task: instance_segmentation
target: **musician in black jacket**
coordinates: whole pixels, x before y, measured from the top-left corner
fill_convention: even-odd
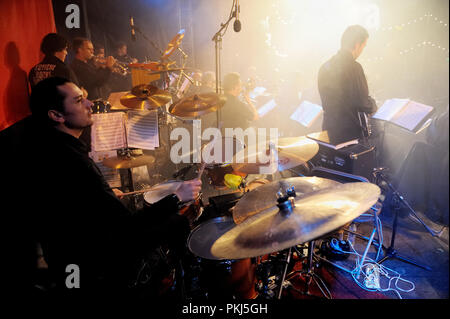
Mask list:
[[[358,112],[364,112],[369,114],[374,113],[377,109],[374,99],[370,97],[366,78],[362,66],[356,60],[364,50],[369,36],[367,30],[361,26],[357,25],[353,25],[346,29],[341,38],[341,50],[329,60],[321,66],[318,76],[318,87],[324,112],[322,129],[328,131],[330,138],[343,141],[364,137],[363,131],[364,127],[361,125]]]
[[[132,282],[136,265],[141,257],[149,250],[162,243],[166,243],[179,247],[185,245],[189,229],[188,218],[177,213],[180,202],[188,201],[197,197],[201,184],[199,180],[185,181],[175,192],[148,208],[132,213],[123,205],[108,185],[96,165],[86,154],[84,143],[78,139],[82,131],[93,123],[91,116],[91,102],[83,97],[80,89],[73,83],[61,78],[51,78],[42,81],[36,86],[31,95],[30,104],[36,132],[29,140],[29,153],[38,154],[33,166],[40,169],[27,169],[28,178],[38,184],[30,185],[33,191],[28,200],[33,203],[34,211],[31,218],[35,230],[37,239],[41,244],[50,271],[54,276],[57,288],[67,292],[68,265],[76,265],[80,272],[80,293],[98,291],[109,294],[120,292]],[[39,182],[46,181],[47,188],[39,187]]]
[[[79,85],[77,77],[74,73],[64,62],[68,52],[67,53],[69,42],[62,36],[55,33],[49,33],[42,40],[40,49],[45,55],[44,59],[30,70],[29,77],[30,86],[32,88],[39,82],[46,78],[54,76],[65,78],[78,85]]]
[[[92,42],[85,38],[75,38],[73,41],[73,49],[75,53],[75,58],[70,66],[78,78],[79,85],[84,87],[87,91],[89,100],[95,100],[101,98],[106,99],[108,96],[102,96],[101,91],[102,86],[107,83],[111,75],[112,70],[116,60],[111,56],[106,57],[104,62],[101,66],[95,65],[92,59],[94,56],[94,48]]]

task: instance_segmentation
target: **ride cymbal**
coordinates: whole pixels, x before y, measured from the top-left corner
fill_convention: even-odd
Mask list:
[[[225,104],[226,100],[225,96],[212,92],[210,93],[196,94],[192,96],[186,97],[169,107],[169,112],[172,114],[181,117],[189,118],[193,118],[201,116],[209,113],[214,112],[221,108]]]
[[[246,219],[261,212],[262,211],[273,206],[277,199],[277,192],[281,190],[284,193],[288,187],[294,187],[298,199],[299,198],[306,194],[327,188],[336,186],[340,184],[339,182],[329,179],[317,177],[293,177],[290,178],[274,181],[261,186],[249,192],[245,193],[235,206],[232,213],[234,222],[239,225],[241,223]]]
[[[215,241],[210,250],[210,254],[216,259],[240,259],[260,256],[292,247],[299,244],[315,240],[347,224],[368,210],[372,205],[376,203],[380,194],[379,186],[369,183],[357,182],[342,184],[312,192],[296,199],[289,213],[280,209],[275,205],[231,228]]]

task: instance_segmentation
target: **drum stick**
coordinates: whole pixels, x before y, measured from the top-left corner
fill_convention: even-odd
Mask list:
[[[136,191],[124,193],[122,193],[115,196],[120,197],[128,196],[130,195],[143,193],[151,190],[151,188],[146,188],[148,189],[144,189]]]
[[[198,176],[198,177],[196,178],[201,179],[201,177],[206,166],[206,162],[204,162],[201,167],[199,171]],[[214,135],[214,137],[211,143],[212,143],[212,147],[211,147],[212,149],[217,141],[217,135]],[[223,122],[220,122],[218,126],[218,130],[221,130],[221,127]]]

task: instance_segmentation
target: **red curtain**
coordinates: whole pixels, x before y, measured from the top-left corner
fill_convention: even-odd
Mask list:
[[[13,0],[8,1],[0,1],[0,114],[0,131],[4,129],[27,116],[30,112],[28,106],[29,88],[27,79],[27,75],[30,69],[42,59],[42,55],[39,50],[41,40],[47,33],[56,32],[52,4],[51,0]]]

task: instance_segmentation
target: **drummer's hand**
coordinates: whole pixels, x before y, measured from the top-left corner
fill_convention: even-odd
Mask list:
[[[122,191],[116,188],[112,188],[112,190],[117,197],[122,197],[120,196],[124,193]]]
[[[193,200],[197,198],[201,189],[201,185],[202,183],[200,179],[195,179],[188,181],[184,181],[178,188],[175,192],[175,193],[180,200],[180,201],[185,202]]]

